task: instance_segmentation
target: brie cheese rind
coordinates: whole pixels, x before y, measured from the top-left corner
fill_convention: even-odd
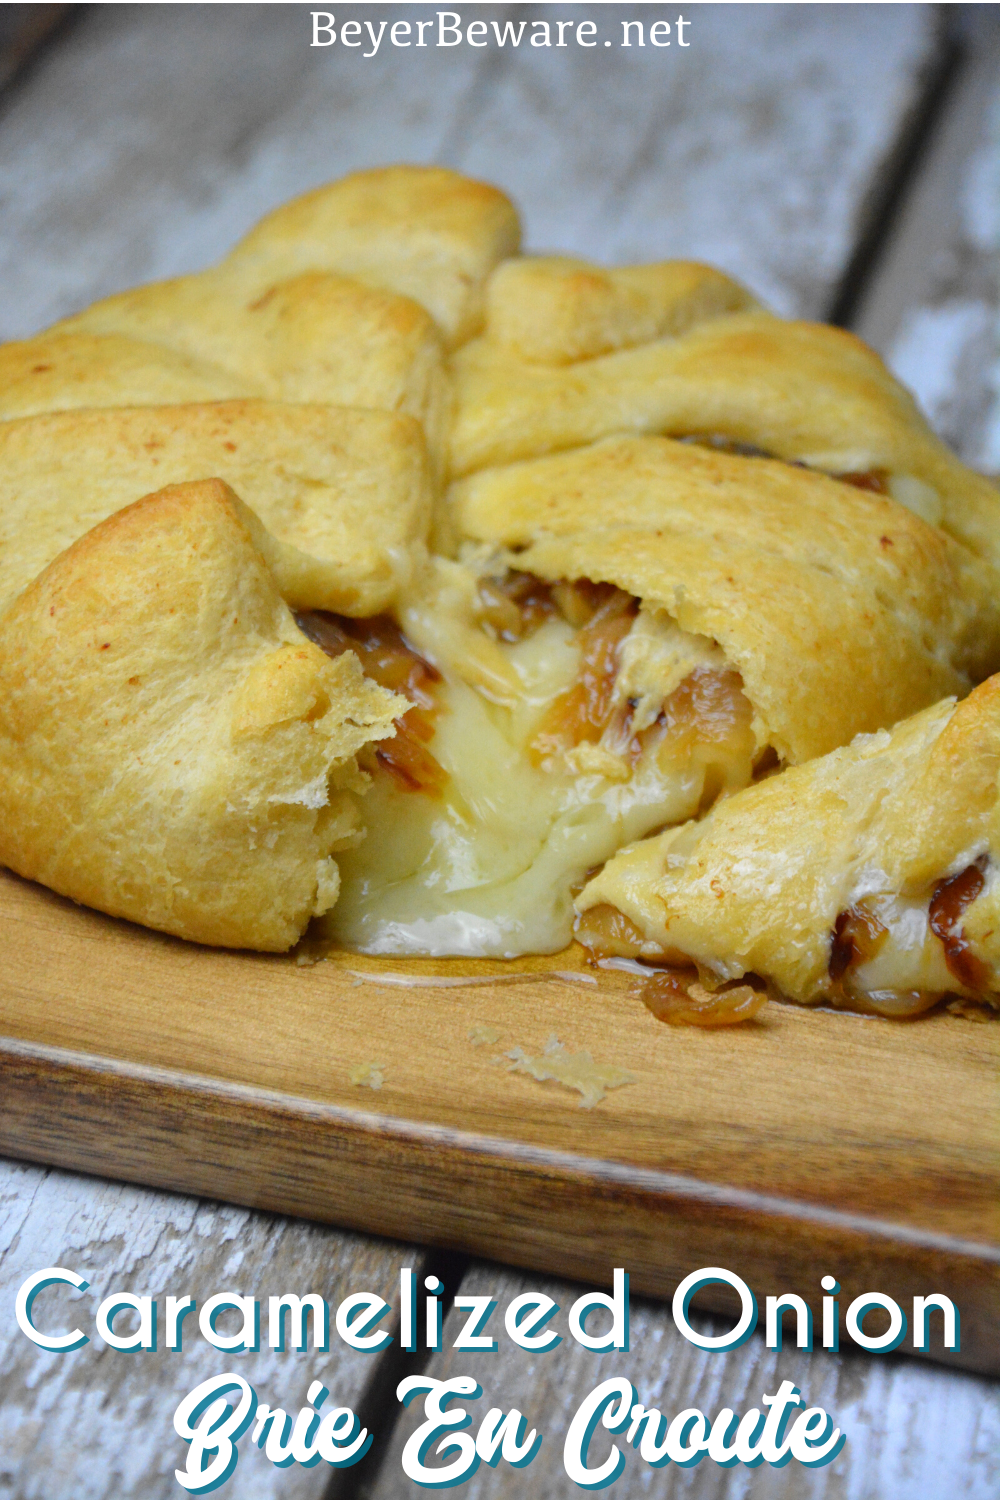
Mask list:
[[[899,724],[747,789],[718,804],[707,817],[622,850],[586,887],[578,899],[580,938],[598,952],[677,966],[696,966],[700,983],[714,991],[754,974],[766,980],[785,996],[805,1004],[821,1000],[889,1015],[916,1014],[948,994],[1000,1008],[1000,676],[994,676],[962,702],[944,701]]]
[[[353,656],[332,662],[300,633],[256,545],[262,525],[223,482],[211,480],[169,487],[115,513],[63,552],[0,618],[0,863],[86,905],[189,939],[221,946],[285,951],[336,898],[340,879],[333,853],[359,836],[360,820],[355,794],[364,788],[354,755],[368,742],[389,736],[406,702],[365,679]]]
[[[542,332],[533,338],[520,329],[516,303],[525,293],[532,263],[515,261],[497,269],[486,290],[491,315],[486,333],[457,352],[452,363],[456,407],[451,433],[451,473],[457,478],[482,469],[584,445],[614,433],[632,431],[725,445],[807,466],[887,494],[1000,567],[1000,502],[995,487],[963,466],[930,429],[909,393],[892,377],[877,354],[849,332],[825,325],[782,320],[761,310],[729,311],[740,306],[737,290],[693,281],[674,306],[675,330],[642,343],[654,322],[630,316],[623,288],[616,299],[597,273],[590,297],[572,296],[570,282],[580,275],[554,260],[547,281],[551,323],[535,308]],[[651,273],[655,267],[636,267],[630,274]],[[566,328],[567,304],[575,310]],[[611,272],[605,282],[628,273]]]
[[[389,606],[411,569],[413,550],[425,542],[431,516],[432,492],[422,435],[414,419],[380,412],[245,400],[208,404],[65,411],[0,424],[0,614],[32,579],[66,547],[115,511],[162,486],[213,476],[227,481],[263,523],[257,542],[286,601],[296,608],[320,608],[350,615],[372,615]]]

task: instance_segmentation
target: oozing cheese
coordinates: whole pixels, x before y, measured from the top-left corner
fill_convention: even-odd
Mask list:
[[[541,759],[528,750],[551,704],[576,681],[582,660],[576,632],[562,617],[549,617],[530,637],[511,644],[492,640],[475,624],[471,596],[455,564],[446,564],[435,608],[415,604],[403,616],[408,638],[444,675],[436,691],[435,736],[429,747],[449,776],[440,797],[405,790],[389,776],[377,773],[362,806],[367,835],[358,847],[340,856],[341,896],[330,918],[332,936],[342,945],[374,953],[512,957],[526,952],[557,952],[572,939],[572,894],[589,870],[607,860],[622,844],[695,815],[704,797],[729,780],[747,781],[751,774],[754,747],[741,744],[735,753],[740,767],[713,772],[712,757],[673,748],[666,755],[654,736],[633,765],[627,747],[604,738]],[[615,698],[634,705],[635,731],[654,723],[665,699],[697,666],[725,670],[715,643],[686,634],[663,615],[639,614],[620,648]],[[452,607],[441,607],[445,590]]]
[[[959,987],[948,968],[942,945],[929,926],[928,902],[889,895],[868,899],[872,913],[887,931],[878,952],[852,968],[845,989],[849,998],[883,1014],[911,1014],[926,1008],[941,996]]]

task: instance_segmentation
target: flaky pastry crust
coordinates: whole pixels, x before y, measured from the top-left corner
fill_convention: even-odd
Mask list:
[[[221,480],[167,487],[110,516],[62,553],[0,618],[0,863],[77,901],[182,937],[215,945],[284,951],[298,939],[310,918],[334,904],[339,882],[333,852],[357,835],[359,823],[353,792],[362,789],[354,755],[367,742],[393,734],[392,719],[409,705],[365,679],[351,653],[332,662],[300,633],[255,543],[261,524]]]
[[[212,476],[225,479],[263,523],[258,542],[285,600],[296,608],[322,608],[350,615],[373,615],[389,606],[409,570],[412,550],[426,539],[432,509],[432,489],[419,425],[411,418],[373,411],[245,400],[217,403],[59,412],[0,424],[0,613],[57,554],[107,516],[163,485]]]

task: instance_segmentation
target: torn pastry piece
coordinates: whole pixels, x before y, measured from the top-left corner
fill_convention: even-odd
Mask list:
[[[365,679],[354,657],[332,661],[301,634],[257,547],[261,524],[224,483],[212,480],[166,488],[112,515],[63,552],[0,618],[0,863],[84,904],[186,938],[215,945],[283,951],[295,942],[311,918],[333,906],[340,882],[334,854],[360,835],[357,795],[364,788],[355,757],[369,742],[387,737],[406,702]]]
[[[451,471],[454,476],[586,444],[614,432],[660,433],[739,453],[801,464],[893,498],[1000,567],[1000,496],[990,482],[966,469],[929,428],[908,392],[892,377],[878,356],[851,333],[825,325],[786,321],[755,310],[720,317],[711,306],[689,314],[686,332],[567,363],[557,350],[573,346],[564,324],[565,310],[553,299],[554,352],[541,361],[547,331],[534,335],[531,358],[507,340],[488,335],[470,343],[453,358],[456,404],[451,441]],[[515,268],[502,267],[494,279],[514,278]],[[580,314],[581,340],[587,341],[588,318]]]
[[[410,418],[369,411],[244,400],[206,404],[66,411],[0,424],[0,614],[32,579],[67,546],[113,512],[164,485],[217,475],[230,484],[263,523],[258,541],[284,598],[295,607],[332,609],[348,615],[370,615],[389,606],[411,565],[411,551],[425,542],[431,511],[431,490],[424,445],[417,422]]]
[[[440,335],[429,314],[412,299],[366,286],[346,276],[311,270],[250,290],[222,267],[137,288],[107,298],[25,344],[0,348],[0,409],[8,416],[27,414],[25,404],[33,401],[32,412],[81,405],[145,405],[144,393],[189,370],[192,389],[159,399],[210,399],[194,384],[214,377],[227,395],[252,395],[285,402],[316,402],[408,414],[421,422],[433,453],[441,454],[448,404]],[[51,366],[45,383],[30,378],[37,363]],[[76,372],[90,357],[99,368],[80,379]]]
[[[950,995],[955,1008],[970,1013],[975,1005],[1000,1008],[1000,676],[992,677],[958,705],[948,699],[897,725],[742,791],[721,803],[705,818],[625,848],[587,885],[578,899],[578,937],[593,951],[659,965],[661,987],[697,985],[721,996],[751,976],[801,1004],[819,1002],[892,1016],[914,1015]]]
[[[305,194],[274,210],[243,238],[222,264],[227,272],[258,293],[276,281],[306,270],[334,270],[374,287],[387,289],[413,299],[429,311],[452,348],[474,335],[482,325],[484,284],[488,275],[500,261],[519,252],[520,226],[515,208],[499,189],[443,168],[398,165],[355,173]]]
[[[397,605],[397,621],[343,624],[329,637],[316,619],[303,625],[327,650],[355,649],[343,635],[364,636],[360,651],[368,673],[410,696],[418,710],[393,742],[377,748],[372,790],[365,806],[366,841],[343,859],[344,891],[330,925],[339,942],[368,952],[502,955],[556,951],[570,941],[572,890],[624,843],[696,815],[777,765],[804,760],[950,692],[963,692],[1000,650],[1000,619],[988,569],[950,539],[885,498],[850,489],[838,505],[835,481],[777,463],[750,466],[756,493],[747,507],[745,466],[735,458],[653,438],[628,438],[476,477],[453,491],[452,504],[464,534],[477,540],[460,561],[436,559]]]

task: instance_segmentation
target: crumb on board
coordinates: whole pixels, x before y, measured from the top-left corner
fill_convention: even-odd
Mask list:
[[[947,1011],[952,1014],[971,1021],[983,1022],[995,1019],[996,1011],[985,1004],[961,997],[957,997],[948,1003]]]
[[[384,1076],[383,1065],[371,1062],[365,1062],[356,1065],[349,1070],[348,1077],[350,1083],[356,1086],[369,1087],[375,1090],[381,1089],[384,1082]]]
[[[553,1035],[547,1042],[541,1054],[533,1056],[526,1053],[523,1048],[517,1046],[505,1055],[509,1060],[507,1071],[529,1075],[539,1082],[553,1081],[564,1087],[577,1090],[581,1094],[580,1107],[590,1109],[602,1101],[609,1089],[615,1089],[637,1081],[636,1075],[617,1066],[596,1063],[590,1053],[584,1049],[573,1054]]]
[[[499,1041],[501,1033],[497,1028],[488,1025],[476,1024],[468,1031],[468,1039],[473,1047],[492,1046]]]

